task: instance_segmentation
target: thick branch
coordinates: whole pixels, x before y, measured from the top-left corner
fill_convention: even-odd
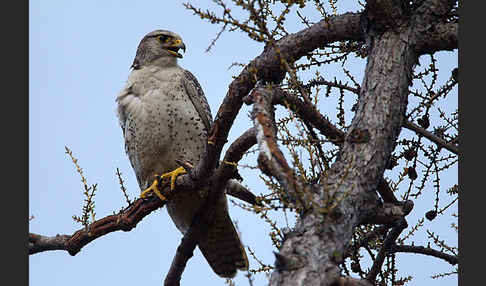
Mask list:
[[[448,22],[444,23],[438,23],[430,26],[426,32],[422,33],[417,33],[417,39],[416,50],[418,54],[432,54],[438,51],[451,51],[458,48],[458,23]]]
[[[72,237],[67,235],[57,235],[53,237],[48,237],[33,233],[29,233],[28,241],[29,255],[34,254],[40,252],[52,250],[66,250],[66,242]]]
[[[254,127],[257,131],[256,137],[258,142],[260,152],[258,158],[258,164],[263,173],[276,178],[282,186],[295,201],[299,201],[302,205],[301,197],[298,193],[302,188],[296,178],[293,170],[288,164],[283,154],[278,146],[277,141],[275,121],[274,114],[273,99],[275,92],[278,92],[279,88],[270,85],[253,90],[251,97],[253,100],[253,107],[252,116]]]
[[[234,179],[230,179],[227,183],[225,187],[226,189],[226,194],[230,195],[241,200],[246,202],[252,205],[262,206],[262,203],[258,201],[255,195],[249,190],[236,180]]]
[[[246,131],[235,140],[230,146],[226,152],[225,156],[222,163],[231,163],[239,162],[247,151],[257,143],[256,136],[257,130],[253,127]],[[233,163],[228,165],[233,165]]]
[[[406,216],[412,211],[414,205],[412,201],[406,201],[395,204],[386,203],[382,206],[375,209],[373,214],[369,215],[365,220],[360,223],[364,224],[379,224],[384,225],[388,227],[391,227]]]
[[[446,50],[450,51],[458,48],[458,23],[450,22],[446,22],[447,18],[454,6],[456,1],[446,0],[426,0],[414,13],[412,20],[414,31],[413,37],[415,50],[418,55],[429,54],[442,50]]]
[[[227,151],[223,160],[224,168],[230,168],[236,172],[237,172],[236,166],[246,152],[257,143],[256,134],[256,129],[252,127],[241,135],[238,139],[234,141]],[[229,180],[226,186],[226,190],[227,194],[231,195],[244,201],[254,205],[261,205],[261,203],[256,201],[256,196],[244,187],[237,181],[232,179],[233,180]]]
[[[86,245],[92,241],[106,234],[116,231],[129,231],[135,227],[142,219],[153,211],[165,205],[165,203],[154,197],[147,199],[139,199],[134,202],[128,207],[118,214],[108,216],[93,222],[87,228],[83,228],[77,231],[72,235],[59,235],[49,238],[33,234],[29,234],[29,255],[43,251],[54,250],[64,250],[68,251],[70,255],[74,256]],[[160,192],[165,196],[170,199],[172,192],[170,192],[170,186],[167,186]],[[184,188],[178,179],[178,191],[183,191]]]

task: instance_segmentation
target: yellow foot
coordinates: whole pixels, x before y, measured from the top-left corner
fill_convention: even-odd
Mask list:
[[[186,171],[183,167],[179,167],[173,171],[163,174],[159,177],[160,176],[155,176],[157,177],[149,188],[148,188],[141,193],[141,197],[144,198],[151,192],[154,192],[162,201],[166,201],[166,197],[162,195],[158,189],[159,180],[160,181],[161,181],[166,178],[170,178],[171,182],[170,189],[173,190],[175,189],[175,182],[178,176],[186,173]]]
[[[165,201],[166,199],[166,197],[162,195],[158,189],[159,178],[156,176],[157,177],[149,188],[148,188],[141,193],[141,198],[145,198],[150,194],[148,193],[153,192],[162,200],[160,201]]]

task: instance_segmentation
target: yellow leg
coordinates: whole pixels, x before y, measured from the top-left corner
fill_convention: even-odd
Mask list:
[[[155,179],[151,186],[145,190],[141,193],[141,197],[144,198],[151,192],[154,192],[162,201],[166,200],[165,196],[162,195],[158,189],[158,185],[159,181],[160,179],[160,181],[166,178],[170,178],[171,180],[171,184],[170,186],[171,190],[175,190],[175,182],[178,176],[186,173],[186,170],[182,167],[180,167],[172,171],[161,175],[160,178]]]
[[[162,175],[161,174],[161,179],[167,178],[170,177],[171,179],[171,186],[170,184],[171,190],[174,190],[175,188],[175,182],[178,176],[186,173],[186,171],[183,167],[179,167],[171,172],[166,173]]]
[[[159,178],[158,178],[156,179],[155,179],[151,186],[145,190],[141,193],[141,198],[145,198],[150,194],[148,193],[153,192],[163,201],[167,200],[166,199],[166,197],[162,195],[158,189],[158,186]],[[157,177],[159,176],[155,176]]]

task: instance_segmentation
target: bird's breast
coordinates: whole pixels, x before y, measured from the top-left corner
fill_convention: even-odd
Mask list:
[[[180,74],[171,71],[155,70],[138,71],[130,77],[127,83],[127,94],[117,100],[125,117],[125,142],[127,152],[139,179],[140,187],[144,189],[142,185],[153,180],[153,175],[167,172],[179,167],[175,160],[189,161],[194,164],[198,162],[202,156],[206,147],[207,135],[199,115],[186,92],[181,80]]]

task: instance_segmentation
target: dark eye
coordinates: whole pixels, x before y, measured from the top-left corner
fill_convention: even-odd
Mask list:
[[[157,36],[157,38],[160,42],[164,43],[170,41],[170,37],[165,35],[159,35],[161,36]]]

